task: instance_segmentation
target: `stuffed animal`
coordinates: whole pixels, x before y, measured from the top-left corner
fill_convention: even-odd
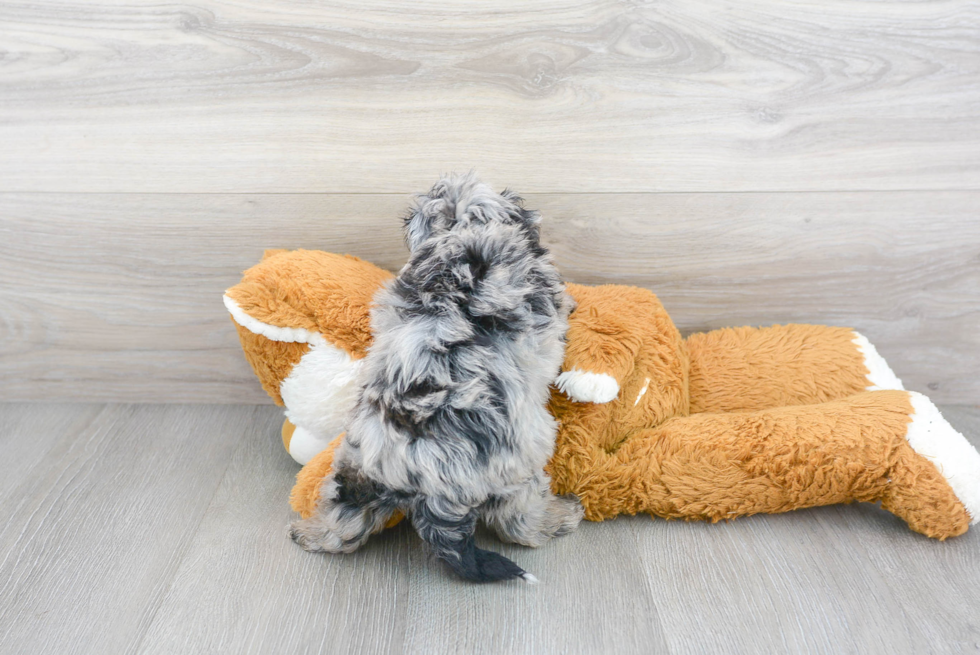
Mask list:
[[[878,502],[917,532],[940,539],[962,534],[980,518],[980,455],[923,394],[908,392],[866,338],[847,328],[806,325],[722,329],[683,338],[654,294],[636,287],[567,285],[578,306],[570,317],[565,360],[550,400],[550,410],[560,424],[550,468],[555,493],[576,493],[592,521],[641,512],[665,518],[718,520],[852,501]],[[287,410],[282,437],[289,453],[303,465],[291,498],[292,507],[304,517],[311,515],[356,394],[357,372],[371,342],[369,308],[372,296],[393,275],[359,259],[320,251],[270,251],[224,296],[246,356],[268,394]]]

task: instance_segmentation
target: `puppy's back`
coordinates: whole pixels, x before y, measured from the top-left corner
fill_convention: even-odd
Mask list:
[[[553,447],[554,426],[545,408],[549,387],[561,363],[569,305],[564,286],[546,250],[539,244],[538,215],[523,208],[519,198],[510,193],[497,194],[468,176],[441,182],[427,195],[419,197],[405,224],[411,258],[395,280],[379,293],[371,320],[376,338],[368,358],[363,393],[351,432],[363,426],[380,441],[370,451],[383,459],[385,452],[404,454],[409,469],[393,476],[411,487],[424,487],[461,477],[477,481],[477,489],[452,489],[453,493],[476,496],[489,494],[488,486],[508,482],[507,477],[524,475],[545,463]],[[403,466],[391,461],[386,468],[390,474]],[[511,461],[500,461],[502,450],[514,455]]]

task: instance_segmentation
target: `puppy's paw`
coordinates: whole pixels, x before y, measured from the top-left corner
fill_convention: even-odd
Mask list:
[[[551,519],[549,524],[552,530],[550,537],[558,537],[575,530],[584,517],[584,509],[578,498],[573,494],[568,494],[561,496],[555,496],[549,507],[549,515]]]
[[[344,552],[343,541],[314,518],[296,521],[291,524],[289,530],[289,537],[304,549],[310,552],[324,552],[337,553]]]

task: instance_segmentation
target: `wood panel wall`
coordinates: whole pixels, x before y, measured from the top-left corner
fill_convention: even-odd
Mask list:
[[[48,3],[29,1],[0,4],[0,399],[245,402],[266,400],[241,355],[219,296],[268,247],[302,247],[351,252],[393,269],[404,261],[397,218],[411,192],[424,189],[443,171],[474,169],[495,186],[517,188],[545,215],[545,237],[570,281],[643,284],[658,293],[683,330],[796,321],[852,325],[865,332],[908,385],[947,403],[980,403],[980,13],[972,1],[896,2],[746,0],[740,3],[609,1],[438,3],[191,0],[177,5],[124,0]]]
[[[96,400],[249,402],[265,398],[243,358],[220,296],[268,247],[315,248],[356,254],[394,270],[405,260],[398,217],[409,199],[403,195],[137,194],[7,194],[0,232],[8,237],[0,245],[0,314],[2,321],[0,396],[10,400],[61,397]],[[639,284],[655,290],[685,332],[729,325],[816,322],[855,326],[869,336],[905,382],[946,402],[974,403],[980,396],[980,301],[980,223],[975,216],[980,191],[928,193],[887,192],[696,194],[531,194],[526,202],[544,212],[544,237],[568,279],[579,282]]]

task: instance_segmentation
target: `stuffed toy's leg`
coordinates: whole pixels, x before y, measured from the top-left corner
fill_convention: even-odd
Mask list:
[[[729,328],[691,335],[685,340],[690,360],[689,383],[691,413],[751,410],[828,402],[871,389],[903,389],[902,384],[868,340],[849,328],[794,324],[760,328]]]
[[[337,437],[323,450],[311,458],[297,474],[296,483],[293,488],[290,497],[291,508],[305,519],[309,518],[314,515],[322,484],[332,470],[334,451],[341,442],[344,434]]]
[[[944,420],[926,396],[902,391],[868,391],[827,403],[728,414],[704,413],[670,419],[659,427],[634,431],[614,453],[600,449],[584,426],[563,425],[551,469],[557,493],[577,493],[590,520],[600,520],[621,514],[645,512],[667,518],[719,520],[758,513],[775,513],[799,508],[855,501],[881,502],[883,507],[904,520],[913,530],[938,539],[959,535],[980,518],[980,454]]]
[[[345,435],[341,434],[332,441],[324,450],[312,457],[310,461],[303,467],[297,475],[297,480],[290,495],[290,504],[293,510],[301,515],[304,520],[314,516],[324,481],[332,470],[334,452]],[[403,517],[403,513],[395,512],[384,527],[390,527],[396,525]]]

